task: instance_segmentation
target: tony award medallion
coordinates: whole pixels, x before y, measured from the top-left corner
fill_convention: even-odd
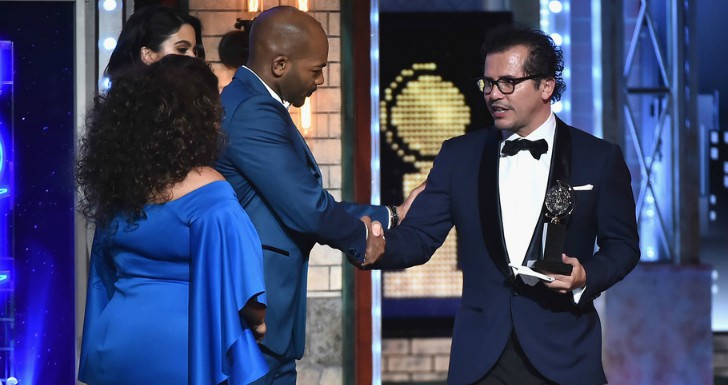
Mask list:
[[[544,250],[543,259],[535,262],[534,269],[544,272],[554,273],[564,275],[570,275],[572,270],[572,265],[562,263],[563,246],[565,241],[566,227],[566,223],[574,207],[575,201],[575,196],[573,188],[568,184],[558,180],[556,184],[552,186],[547,190],[544,204],[546,208],[547,223],[546,242]]]

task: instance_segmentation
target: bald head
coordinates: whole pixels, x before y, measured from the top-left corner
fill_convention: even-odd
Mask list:
[[[290,6],[279,6],[267,10],[254,20],[250,34],[250,56],[249,63],[254,66],[260,62],[266,62],[271,58],[278,55],[283,55],[295,58],[306,51],[307,46],[313,43],[317,40],[326,39],[325,33],[319,22],[308,14]]]
[[[267,10],[254,20],[250,33],[250,49],[247,67],[254,71],[260,78],[284,100],[297,107],[303,105],[305,98],[311,95],[324,81],[323,70],[327,63],[328,49],[328,41],[325,33],[319,22],[308,14],[290,6],[279,6]]]

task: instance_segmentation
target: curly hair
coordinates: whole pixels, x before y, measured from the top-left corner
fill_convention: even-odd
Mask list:
[[[142,64],[140,53],[143,46],[147,47],[156,52],[160,51],[162,43],[179,30],[183,25],[188,24],[192,26],[195,32],[197,44],[194,48],[195,56],[204,60],[205,53],[201,38],[201,23],[197,18],[166,6],[158,5],[151,5],[140,8],[129,17],[120,34],[115,48],[110,57],[105,73],[114,81],[118,73],[130,66]]]
[[[145,217],[144,208],[146,203],[167,201],[171,198],[169,187],[185,179],[186,175],[195,168],[211,165],[218,157],[222,138],[219,126],[222,116],[216,77],[207,65],[199,59],[176,55],[168,55],[148,66],[134,66],[121,73],[108,94],[97,96],[86,122],[86,133],[80,144],[76,178],[81,190],[80,210],[85,217],[100,226],[107,225],[117,215],[123,216],[130,224]]]
[[[529,50],[529,55],[524,64],[524,71],[526,76],[541,74],[555,79],[555,84],[551,99],[552,103],[558,101],[566,87],[562,74],[564,67],[562,50],[556,46],[552,38],[542,31],[517,25],[502,24],[495,28],[488,33],[485,41],[481,48],[481,53],[483,60],[491,53],[500,53],[519,45],[526,46]]]

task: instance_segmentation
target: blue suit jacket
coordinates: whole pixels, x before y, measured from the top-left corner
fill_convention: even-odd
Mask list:
[[[254,224],[262,242],[267,305],[266,324],[268,329],[262,344],[277,354],[284,354],[291,344],[296,358],[303,356],[305,336],[307,272],[309,252],[315,243],[325,244],[341,250],[356,258],[363,258],[366,245],[366,229],[359,218],[365,214],[385,224],[390,217],[386,207],[337,202],[322,186],[320,170],[307,145],[283,105],[272,97],[261,81],[249,69],[241,68],[236,73],[231,84],[224,89],[221,96],[225,114],[222,127],[227,135],[228,145],[216,164],[217,168],[233,186],[240,202]]]
[[[561,385],[606,384],[601,361],[601,326],[592,301],[602,292],[623,278],[637,264],[640,254],[630,176],[619,147],[566,125],[557,119],[552,176],[559,154],[571,151],[570,182],[572,186],[593,185],[592,191],[576,191],[576,204],[568,223],[564,252],[579,259],[586,272],[586,288],[578,304],[574,304],[572,294],[561,295],[540,284],[529,287],[515,280],[507,264],[507,253],[502,230],[498,188],[498,169],[501,133],[494,129],[477,131],[445,142],[427,179],[427,187],[415,200],[402,224],[386,233],[386,251],[376,268],[400,268],[425,263],[442,243],[454,224],[458,233],[458,256],[463,275],[462,301],[455,318],[448,384],[471,384],[484,376],[499,358],[512,332],[516,334],[526,354],[541,374]],[[599,251],[593,252],[596,238]]]

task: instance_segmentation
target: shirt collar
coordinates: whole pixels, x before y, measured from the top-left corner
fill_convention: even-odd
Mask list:
[[[251,72],[265,87],[273,98],[280,102],[287,110],[289,108],[291,104],[289,102],[282,100],[282,99],[272,88],[268,86],[268,84],[259,77],[254,71],[247,67],[243,65],[242,68],[244,68]]]
[[[527,139],[533,141],[541,139],[545,139],[548,144],[548,154],[553,147],[553,143],[555,134],[556,126],[556,121],[554,113],[550,111],[550,114],[546,121],[535,130],[525,137],[521,137],[520,135],[506,133],[505,131],[504,134],[509,135],[501,144],[501,148],[505,141],[520,139]]]

